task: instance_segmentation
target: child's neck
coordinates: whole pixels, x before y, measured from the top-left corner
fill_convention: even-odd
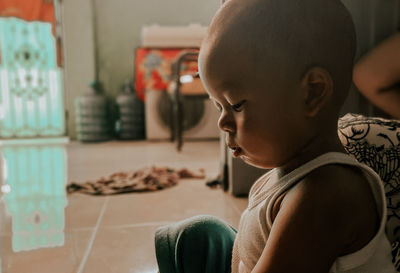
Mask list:
[[[328,137],[326,136],[322,136],[317,134],[313,137],[301,148],[287,161],[283,165],[276,168],[279,178],[289,173],[300,166],[317,157],[328,152],[337,152],[346,153],[346,152],[337,135],[332,136]]]

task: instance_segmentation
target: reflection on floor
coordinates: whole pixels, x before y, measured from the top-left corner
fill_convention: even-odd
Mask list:
[[[38,249],[44,247],[56,247],[64,245],[64,209],[67,203],[64,187],[66,180],[66,166],[65,147],[55,145],[49,146],[41,145],[37,146],[25,145],[20,146],[8,146],[2,147],[3,165],[3,181],[2,190],[5,194],[3,199],[7,213],[12,216],[12,248],[13,252],[25,251]]]
[[[43,273],[122,272],[157,272],[154,248],[154,231],[161,225],[199,214],[211,214],[219,217],[237,227],[241,213],[247,205],[247,198],[235,198],[219,189],[211,189],[205,186],[205,180],[183,180],[176,186],[161,191],[110,196],[91,196],[79,194],[66,195],[64,189],[66,181],[83,181],[112,173],[116,171],[133,170],[152,165],[167,166],[175,168],[186,167],[193,169],[204,168],[208,176],[212,177],[218,173],[219,163],[219,143],[214,141],[185,143],[182,153],[177,153],[173,144],[169,143],[144,142],[113,142],[94,144],[71,143],[65,146],[49,145],[40,145],[6,146],[2,147],[2,173],[0,212],[0,273],[38,272]]]

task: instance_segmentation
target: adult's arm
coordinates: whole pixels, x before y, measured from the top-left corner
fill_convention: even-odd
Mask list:
[[[395,118],[400,119],[400,33],[396,33],[384,41],[360,59],[355,66],[353,76],[353,80],[359,91],[375,105]]]

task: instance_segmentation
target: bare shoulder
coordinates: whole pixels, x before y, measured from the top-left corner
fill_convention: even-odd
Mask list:
[[[336,202],[338,202],[337,197],[340,197],[342,202],[358,203],[360,201],[354,199],[368,197],[374,198],[367,179],[359,168],[347,165],[337,164],[331,164],[320,167],[314,170],[302,179],[301,183],[298,183],[294,192],[300,191],[317,192],[317,197],[323,194],[327,194],[324,197],[329,199],[334,198]]]
[[[313,171],[287,192],[280,204],[278,211],[272,225],[266,245],[253,272],[292,272],[294,268],[299,272],[327,272],[337,258],[357,251],[366,245],[376,234],[379,224],[379,219],[374,199],[367,180],[358,169],[336,164],[321,167]]]
[[[305,206],[309,205],[313,207],[315,216],[320,215],[321,221],[325,221],[324,225],[331,225],[335,230],[340,231],[336,235],[339,241],[343,242],[343,248],[340,255],[345,255],[357,251],[367,244],[375,235],[379,227],[379,217],[374,196],[368,181],[360,169],[352,166],[337,164],[332,164],[318,168],[302,179],[285,197],[283,202],[293,203],[291,205]],[[321,215],[329,215],[327,218]],[[334,232],[331,236],[335,236]]]

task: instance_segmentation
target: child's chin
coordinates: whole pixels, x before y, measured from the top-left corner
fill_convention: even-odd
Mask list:
[[[271,169],[271,167],[267,166],[261,162],[256,161],[245,155],[241,155],[240,158],[241,159],[246,163],[254,167],[264,169]]]

